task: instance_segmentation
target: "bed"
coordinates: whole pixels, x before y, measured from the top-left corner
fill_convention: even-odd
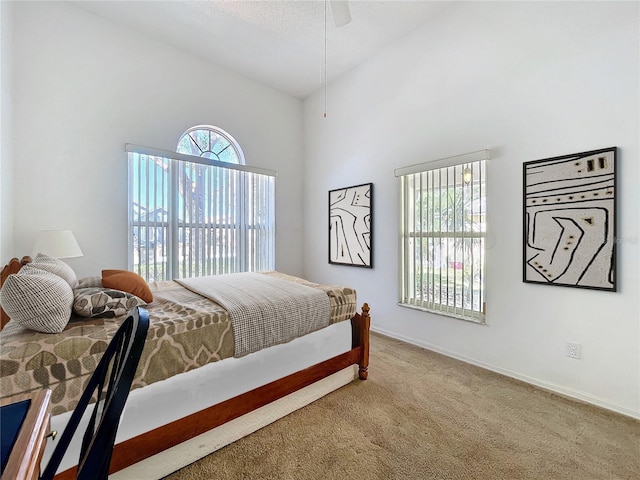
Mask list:
[[[328,392],[354,380],[367,378],[369,345],[369,307],[364,303],[361,313],[356,312],[356,293],[352,288],[317,284],[277,272],[264,272],[250,276],[252,281],[272,283],[323,292],[331,308],[328,324],[281,343],[254,346],[238,354],[238,339],[227,308],[203,295],[198,283],[185,285],[174,281],[148,283],[154,299],[144,307],[149,311],[151,323],[144,352],[120,426],[111,466],[114,478],[138,478],[137,466],[147,463],[155,468],[154,478],[159,478],[270,422]],[[2,404],[17,401],[38,389],[49,388],[52,392],[52,430],[63,428],[92,369],[123,317],[101,318],[85,318],[72,314],[68,323],[59,333],[45,333],[33,331],[14,321],[6,323],[7,315],[1,310],[3,330],[0,334],[0,393]],[[32,269],[30,257],[14,259],[2,270],[1,283],[27,266]],[[72,450],[59,469],[58,479],[72,478],[77,452]],[[276,407],[276,413],[266,413],[266,408],[289,400],[296,406]],[[176,454],[160,456],[161,452],[176,450]],[[220,441],[223,432],[229,440]]]

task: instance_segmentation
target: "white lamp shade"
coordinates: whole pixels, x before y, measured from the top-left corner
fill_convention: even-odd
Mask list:
[[[83,256],[83,253],[74,235],[71,230],[45,230],[40,232],[36,241],[34,248],[34,255],[40,253],[57,258],[70,258]]]

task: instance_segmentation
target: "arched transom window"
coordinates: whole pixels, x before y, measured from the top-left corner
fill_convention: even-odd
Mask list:
[[[202,157],[230,163],[245,165],[245,161],[243,153],[239,145],[231,135],[218,127],[201,125],[190,128],[180,137],[176,151],[180,153]]]

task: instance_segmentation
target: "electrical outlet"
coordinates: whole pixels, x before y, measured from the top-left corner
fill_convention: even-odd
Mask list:
[[[566,342],[566,356],[572,358],[577,359],[581,359],[582,353],[582,345],[577,343],[570,342]]]

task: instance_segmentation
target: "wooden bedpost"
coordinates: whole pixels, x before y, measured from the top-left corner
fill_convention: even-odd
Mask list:
[[[368,375],[369,355],[370,316],[369,315],[370,306],[365,302],[362,307],[362,314],[356,314],[357,323],[352,321],[352,327],[353,347],[361,347],[361,355],[358,362],[359,366],[359,378],[362,380],[366,380]]]
[[[29,256],[25,256],[20,260],[14,258],[6,265],[4,267],[0,273],[0,288],[9,275],[17,273],[21,269],[23,265],[32,262],[32,258]],[[8,316],[0,306],[0,331],[6,324],[10,320],[9,316]]]

